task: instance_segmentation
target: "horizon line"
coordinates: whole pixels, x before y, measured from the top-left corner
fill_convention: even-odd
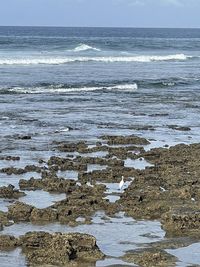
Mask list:
[[[27,27],[50,28],[48,27],[55,28],[104,28],[121,29],[200,29],[200,27],[166,27],[165,25],[165,27],[141,26],[64,26],[46,25],[0,25],[0,27]]]

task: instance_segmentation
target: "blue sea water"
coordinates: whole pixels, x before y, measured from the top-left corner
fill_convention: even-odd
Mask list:
[[[200,29],[160,29],[116,28],[72,28],[40,27],[0,27],[0,135],[4,142],[0,144],[2,149],[8,146],[9,140],[17,134],[30,134],[35,136],[35,144],[46,145],[47,136],[49,141],[55,138],[93,139],[104,133],[110,133],[127,134],[134,133],[165,142],[169,141],[173,142],[177,140],[186,141],[192,138],[199,140],[200,76],[199,70],[200,62]],[[173,124],[192,127],[191,133],[181,133],[167,128]],[[150,133],[136,130],[136,128],[147,125],[154,126],[155,131]],[[74,129],[68,132],[63,129]]]

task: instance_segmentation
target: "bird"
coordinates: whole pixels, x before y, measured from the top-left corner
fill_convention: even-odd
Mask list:
[[[122,176],[122,178],[119,184],[119,190],[123,190],[122,189],[124,185],[124,176]]]

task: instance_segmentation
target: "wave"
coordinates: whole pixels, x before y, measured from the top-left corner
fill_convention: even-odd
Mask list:
[[[8,59],[0,59],[0,65],[35,65],[40,64],[57,65],[70,63],[77,62],[102,62],[106,63],[123,62],[146,62],[167,61],[183,61],[188,59],[195,58],[192,56],[188,56],[184,54],[174,54],[176,55],[155,56],[129,56],[115,57],[111,56],[105,57],[55,57],[49,58],[45,57],[45,58],[40,57],[36,58],[30,58],[24,59],[26,58]]]
[[[81,44],[79,45],[75,48],[72,50],[69,51],[80,52],[90,50],[96,51],[100,51],[102,50],[88,45],[86,44]]]
[[[101,90],[110,91],[117,91],[132,92],[137,90],[139,86],[135,83],[132,84],[124,84],[105,86],[95,86],[71,87],[67,87],[63,85],[53,85],[37,87],[22,87],[4,88],[0,89],[0,94],[33,94],[52,93],[67,93],[80,92],[99,91],[103,91]]]

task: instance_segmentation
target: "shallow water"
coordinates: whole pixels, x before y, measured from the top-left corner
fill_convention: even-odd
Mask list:
[[[121,256],[128,250],[135,249],[145,243],[155,242],[163,239],[165,234],[161,227],[160,223],[156,221],[136,221],[131,218],[123,216],[123,213],[119,213],[115,218],[111,218],[107,216],[102,212],[98,212],[93,218],[91,225],[80,225],[76,227],[71,227],[63,225],[58,224],[38,225],[33,225],[29,223],[23,223],[15,224],[9,227],[4,228],[3,234],[9,234],[17,236],[24,234],[29,231],[42,231],[44,230],[50,232],[75,232],[88,233],[94,235],[97,239],[97,243],[101,250],[107,255],[113,257],[117,257]],[[106,262],[100,266],[105,266]],[[153,233],[154,237],[150,237]],[[110,264],[112,261],[110,259]],[[97,264],[98,267],[98,261]]]
[[[124,166],[126,167],[138,169],[142,170],[146,168],[147,167],[154,166],[148,162],[143,158],[138,159],[134,160],[130,158],[127,158],[124,162]]]
[[[195,266],[199,266],[200,264],[200,252],[199,254],[200,247],[200,243],[195,243],[191,245],[190,246],[176,249],[171,249],[165,250],[169,253],[175,256],[179,259],[180,262],[177,263],[177,266],[180,267]]]

